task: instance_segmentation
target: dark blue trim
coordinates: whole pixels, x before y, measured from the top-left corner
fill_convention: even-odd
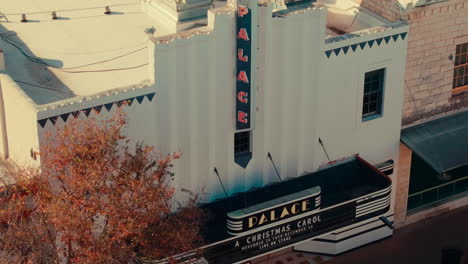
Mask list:
[[[109,103],[104,105],[108,112],[111,110],[114,103]]]
[[[371,114],[373,115],[369,115],[362,118],[362,122],[366,122],[371,120],[379,118],[383,116],[382,114]]]
[[[348,50],[349,50],[349,46],[346,46],[342,48],[344,53],[347,54]]]
[[[376,38],[377,45],[380,46],[381,42],[382,44],[383,38],[378,38],[377,40]]]
[[[333,50],[336,56],[338,56],[340,52],[341,48],[338,48]]]
[[[407,32],[403,32],[405,33],[401,33],[400,35],[403,41],[406,37],[407,35]]]
[[[359,43],[359,45],[361,48],[361,50],[364,50],[365,47],[367,42],[363,42]]]
[[[358,46],[362,49],[363,51],[367,43],[371,49],[372,48],[375,42],[376,42],[379,47],[382,43],[384,39],[386,44],[388,44],[391,38],[392,40],[392,37],[395,42],[397,41],[400,35],[403,41],[407,37],[407,32],[397,34],[393,35],[366,41],[360,43],[333,49],[331,50],[327,50],[326,49],[325,54],[329,59],[332,53],[334,53],[337,57],[342,49],[344,54],[346,54],[349,50],[350,46],[353,52],[355,52]]]
[[[71,115],[75,118],[77,118],[80,114],[80,112],[82,112],[87,116],[85,117],[89,117],[90,113],[93,109],[98,113],[100,113],[103,107],[109,112],[112,108],[114,104],[117,104],[119,107],[123,105],[123,102],[127,102],[130,107],[135,99],[141,104],[142,103],[144,98],[147,97],[150,102],[151,102],[154,97],[155,93],[153,93],[155,92],[143,95],[140,96],[113,102],[84,109],[67,113],[62,114],[58,116],[55,116],[38,120],[37,121],[42,128],[44,128],[47,122],[47,120],[50,120],[53,125],[55,125],[59,116],[65,123],[69,119],[70,114]]]
[[[388,36],[384,37],[384,39],[386,43],[387,44],[388,44],[391,38],[391,36]]]
[[[45,119],[38,120],[38,122],[43,129],[48,119],[47,118]]]
[[[60,116],[64,122],[66,122],[70,114],[71,113],[68,113],[64,114],[60,115]]]
[[[246,168],[248,164],[252,158],[252,153],[250,152],[242,152],[244,153],[239,153],[235,154],[235,163],[236,163],[243,168]]]

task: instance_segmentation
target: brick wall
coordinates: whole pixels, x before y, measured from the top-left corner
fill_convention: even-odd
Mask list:
[[[455,55],[456,44],[468,42],[468,2],[464,0],[451,0],[416,8],[409,11],[410,30],[408,44],[404,97],[403,125],[407,125],[419,120],[423,120],[432,116],[445,113],[457,109],[468,107],[468,96],[464,94],[452,95],[452,87],[454,62],[449,59],[449,55]]]
[[[372,11],[393,22],[399,20],[403,12],[401,6],[398,2],[397,0],[352,0],[356,3],[359,4],[364,7],[369,9]]]

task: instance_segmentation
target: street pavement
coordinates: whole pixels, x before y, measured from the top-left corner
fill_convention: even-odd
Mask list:
[[[323,263],[330,264],[434,264],[441,264],[442,248],[449,247],[455,247],[464,251],[464,256],[460,264],[468,264],[468,205],[425,220],[397,229],[392,237],[376,243],[344,254]]]
[[[465,253],[460,264],[468,264],[468,205],[461,208],[444,213],[395,230],[393,236],[384,240],[363,247],[333,258],[309,254],[302,252],[287,252],[283,253],[279,252],[277,256],[265,258],[262,261],[254,263],[263,264],[441,264],[442,253],[442,249],[446,247],[462,249]]]

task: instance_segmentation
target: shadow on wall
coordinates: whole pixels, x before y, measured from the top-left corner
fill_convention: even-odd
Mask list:
[[[15,31],[10,31],[0,24],[0,46],[4,51],[6,71],[18,84],[27,95],[37,104],[43,104],[74,97],[75,95],[54,73],[49,70],[50,67],[59,68],[63,66],[62,60],[38,58],[18,36]],[[30,21],[34,23],[36,21]]]

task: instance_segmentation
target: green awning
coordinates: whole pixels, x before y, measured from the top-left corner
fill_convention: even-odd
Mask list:
[[[417,155],[431,166],[436,172],[441,173],[463,166],[468,164],[468,111],[458,113],[404,129],[401,131],[401,141],[413,151]]]

